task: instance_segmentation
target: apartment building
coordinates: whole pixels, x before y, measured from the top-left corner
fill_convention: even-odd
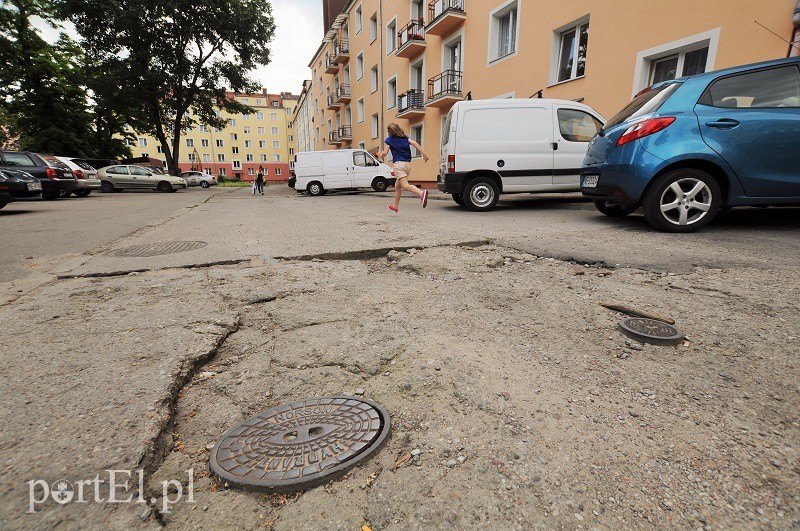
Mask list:
[[[453,103],[465,99],[529,97],[541,91],[544,97],[577,100],[590,105],[609,118],[625,105],[634,94],[653,83],[695,73],[787,56],[794,29],[792,18],[797,0],[689,0],[622,2],[615,0],[575,0],[568,2],[528,0],[350,0],[333,23],[311,62],[313,85],[307,97],[312,121],[306,124],[315,149],[381,148],[387,123],[397,122],[435,159],[426,165],[419,159],[412,163],[412,181],[435,182],[442,124]]]
[[[313,97],[313,85],[311,80],[305,80],[295,110],[294,130],[296,134],[297,152],[312,151],[315,149],[313,137],[312,133],[313,129],[313,123],[312,106],[311,101]]]
[[[259,167],[263,166],[268,181],[288,181],[297,148],[297,141],[294,123],[298,97],[290,93],[270,94],[266,90],[261,93],[250,94],[228,93],[229,97],[253,108],[256,112],[249,114],[231,114],[225,111],[217,111],[218,116],[227,119],[227,124],[223,129],[204,125],[197,125],[190,131],[182,135],[179,166],[182,171],[201,171],[210,175],[238,177],[245,181],[253,181]],[[155,137],[138,134],[136,139],[127,141],[135,156],[163,158],[162,147]]]

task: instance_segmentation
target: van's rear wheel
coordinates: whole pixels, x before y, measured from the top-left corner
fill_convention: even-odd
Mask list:
[[[325,191],[321,183],[317,182],[313,182],[309,184],[307,189],[310,195],[315,196],[320,196],[324,195]]]
[[[466,184],[463,195],[464,205],[467,209],[477,212],[494,210],[499,199],[499,187],[492,179],[485,177],[477,177]]]
[[[597,210],[603,214],[610,217],[619,218],[625,217],[631,214],[637,210],[638,206],[612,202],[604,200],[596,199],[594,201],[594,205]]]
[[[377,192],[385,192],[388,187],[388,182],[385,178],[381,177],[377,177],[373,180],[372,185],[373,189]]]
[[[454,202],[463,207],[465,206],[465,204],[464,199],[462,194],[452,194],[452,198]]]

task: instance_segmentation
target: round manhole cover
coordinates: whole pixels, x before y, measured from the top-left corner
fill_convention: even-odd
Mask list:
[[[683,339],[683,335],[674,327],[666,323],[657,320],[645,318],[631,318],[623,321],[619,324],[620,330],[627,336],[638,341],[658,345],[678,345]]]
[[[211,450],[210,463],[212,471],[221,478],[231,483],[276,492],[286,492],[304,489],[329,481],[332,477],[357,465],[380,448],[387,438],[390,428],[390,419],[384,410],[373,402],[359,398],[339,397],[335,398],[318,398],[275,407],[249,419],[227,432]]]
[[[108,256],[121,257],[148,257],[179,253],[199,249],[207,246],[206,242],[196,241],[178,241],[176,242],[165,242],[139,245],[111,251],[105,254]]]

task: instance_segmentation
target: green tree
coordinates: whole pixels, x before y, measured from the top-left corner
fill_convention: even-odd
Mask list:
[[[274,36],[275,26],[268,0],[171,0],[165,3],[146,0],[60,0],[63,11],[75,25],[84,39],[82,44],[89,54],[103,62],[116,77],[110,84],[116,89],[116,97],[128,102],[134,110],[130,123],[136,130],[154,135],[161,145],[170,173],[178,174],[182,134],[198,123],[222,128],[225,122],[217,113],[221,108],[231,113],[251,113],[252,109],[227,97],[227,91],[252,92],[260,88],[248,75],[253,68],[270,63],[268,44]]]
[[[49,0],[11,0],[0,4],[0,105],[7,121],[8,135],[16,139],[20,148],[33,151],[81,156],[88,154],[89,149],[86,133],[90,126],[89,116],[86,110],[86,94],[80,83],[80,68],[77,60],[81,50],[64,34],[52,45],[45,41],[31,25],[31,17],[37,16],[47,21],[53,20],[54,6]]]

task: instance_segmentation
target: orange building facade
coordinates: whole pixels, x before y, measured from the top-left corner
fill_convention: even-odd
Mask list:
[[[544,97],[583,101],[608,118],[624,106],[634,94],[653,83],[685,75],[788,56],[794,29],[792,18],[796,0],[690,0],[622,2],[615,0],[573,0],[567,3],[526,0],[351,0],[334,22],[311,61],[312,79],[304,104],[311,119],[304,121],[305,133],[314,149],[381,148],[388,123],[398,122],[434,160],[426,165],[417,157],[412,164],[412,181],[435,182],[443,119],[454,103],[463,99],[530,97],[541,90]]]

